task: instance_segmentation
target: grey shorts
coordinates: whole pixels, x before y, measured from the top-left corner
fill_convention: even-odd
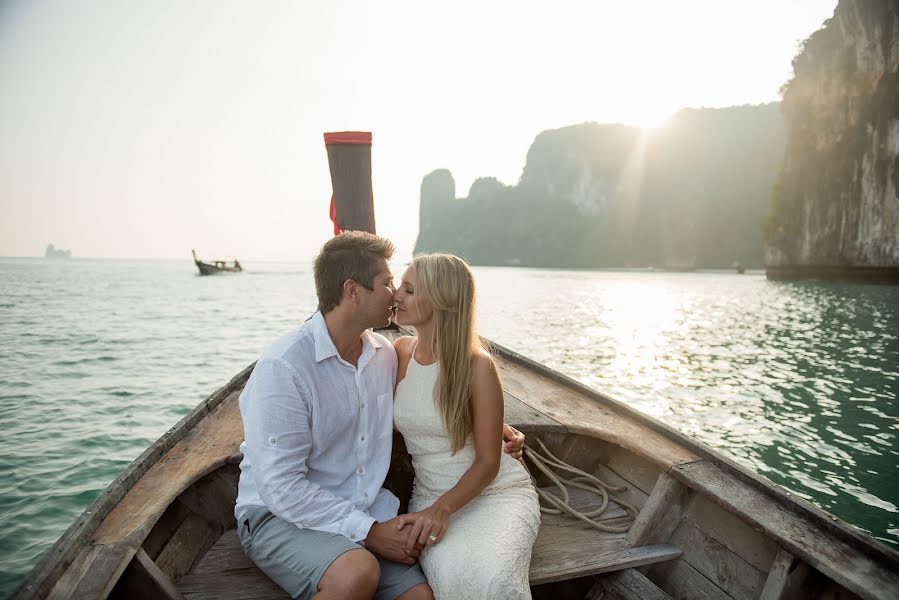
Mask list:
[[[246,554],[263,572],[294,598],[308,599],[317,593],[320,579],[334,561],[346,551],[363,548],[342,535],[300,528],[275,516],[264,507],[247,507],[238,522],[238,536]],[[393,600],[417,585],[427,582],[418,562],[410,566],[377,557],[380,568],[380,579],[375,598],[379,600]]]

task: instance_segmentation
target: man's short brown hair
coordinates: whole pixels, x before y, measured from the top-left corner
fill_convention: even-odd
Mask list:
[[[314,282],[319,303],[318,308],[324,314],[334,309],[341,301],[344,281],[350,279],[370,289],[374,288],[374,279],[378,272],[380,259],[390,260],[394,252],[394,245],[389,240],[370,233],[359,231],[346,231],[326,242],[313,262]]]

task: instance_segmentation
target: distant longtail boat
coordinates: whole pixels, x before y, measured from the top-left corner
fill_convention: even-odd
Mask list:
[[[230,261],[222,260],[213,260],[209,262],[205,262],[198,259],[195,250],[192,250],[192,255],[195,263],[201,275],[212,275],[224,273],[235,273],[243,271],[242,267],[236,258]]]

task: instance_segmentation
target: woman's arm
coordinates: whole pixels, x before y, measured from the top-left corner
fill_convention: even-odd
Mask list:
[[[501,384],[493,360],[487,355],[479,355],[475,360],[471,385],[471,395],[473,414],[473,432],[475,451],[475,458],[470,468],[465,472],[456,485],[444,494],[425,510],[400,517],[399,528],[411,525],[407,545],[410,550],[417,544],[432,544],[441,539],[446,530],[450,516],[467,504],[470,500],[480,494],[496,476],[500,467],[501,444],[497,443],[502,438],[503,426],[503,397]]]
[[[416,338],[412,336],[403,336],[395,339],[393,343],[397,356],[397,371],[395,383],[395,389],[404,377],[407,369],[411,354],[413,343]]]

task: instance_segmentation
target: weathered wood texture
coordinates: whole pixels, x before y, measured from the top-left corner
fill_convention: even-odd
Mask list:
[[[154,463],[123,497],[94,532],[90,545],[85,546],[72,566],[65,572],[51,592],[51,597],[68,598],[102,598],[108,595],[158,520],[189,486],[213,470],[225,466],[242,439],[242,427],[237,404],[238,391],[234,391],[209,412],[204,419]],[[171,577],[176,578],[188,571],[198,553],[213,543],[218,534],[201,516],[188,514],[156,558],[161,570]]]
[[[600,577],[596,585],[607,591],[604,600],[672,600],[669,596],[643,575],[635,569],[627,569]]]
[[[192,429],[232,393],[242,389],[253,370],[254,362],[235,376],[232,380],[205,400],[167,432],[154,444],[133,461],[81,515],[44,556],[13,593],[11,598],[22,599],[45,598],[53,594],[59,595],[67,587],[58,585],[64,579],[70,583],[84,575],[84,564],[92,564],[94,569],[98,569],[109,560],[115,561],[114,574],[117,578],[125,568],[112,557],[121,556],[121,549],[91,549],[91,537],[98,527],[132,488],[157,461],[190,433]],[[133,555],[139,545],[137,541],[124,553]],[[100,555],[104,557],[99,563]]]
[[[663,473],[658,479],[649,497],[628,534],[627,539],[631,544],[636,545],[667,542],[683,518],[689,493],[687,488],[667,475]]]
[[[663,471],[676,464],[696,460],[697,456],[679,444],[635,419],[616,410],[611,406],[602,404],[585,392],[562,385],[547,376],[508,359],[500,355],[497,361],[504,389],[517,399],[563,425],[571,432],[597,437],[643,456]]]
[[[694,494],[687,508],[685,522],[699,529],[761,572],[768,572],[780,547],[767,536],[751,527],[736,516],[699,494]]]
[[[766,577],[765,573],[761,572],[733,553],[725,546],[688,523],[682,523],[671,537],[670,543],[683,549],[684,553],[682,559],[706,578],[736,600],[755,600],[762,591]]]
[[[791,572],[795,572],[794,566],[796,561],[794,556],[788,552],[781,550],[778,553],[770,570],[763,589],[758,600],[780,600],[786,597],[785,593]]]
[[[187,435],[154,464],[115,507],[94,533],[92,539],[95,544],[107,544],[120,542],[139,529],[146,528],[144,537],[169,505],[192,484],[203,476],[227,464],[228,458],[238,449],[243,437],[243,428],[239,413],[238,398],[240,392],[233,392]]]
[[[747,485],[742,481],[709,461],[703,460],[677,466],[669,472],[672,476],[765,534],[794,556],[800,556],[813,567],[854,593],[866,598],[893,600],[899,596],[899,562],[890,561],[891,554],[885,551],[876,556],[870,542],[845,534],[837,527],[826,527],[821,520],[805,518],[792,510],[792,506],[772,484],[768,487]]]
[[[163,573],[152,559],[141,549],[136,554],[134,558],[128,566],[110,595],[110,600],[184,600],[184,598],[170,579]]]
[[[730,596],[710,581],[683,559],[679,559],[674,561],[653,566],[647,576],[672,598],[676,600],[733,600]]]

